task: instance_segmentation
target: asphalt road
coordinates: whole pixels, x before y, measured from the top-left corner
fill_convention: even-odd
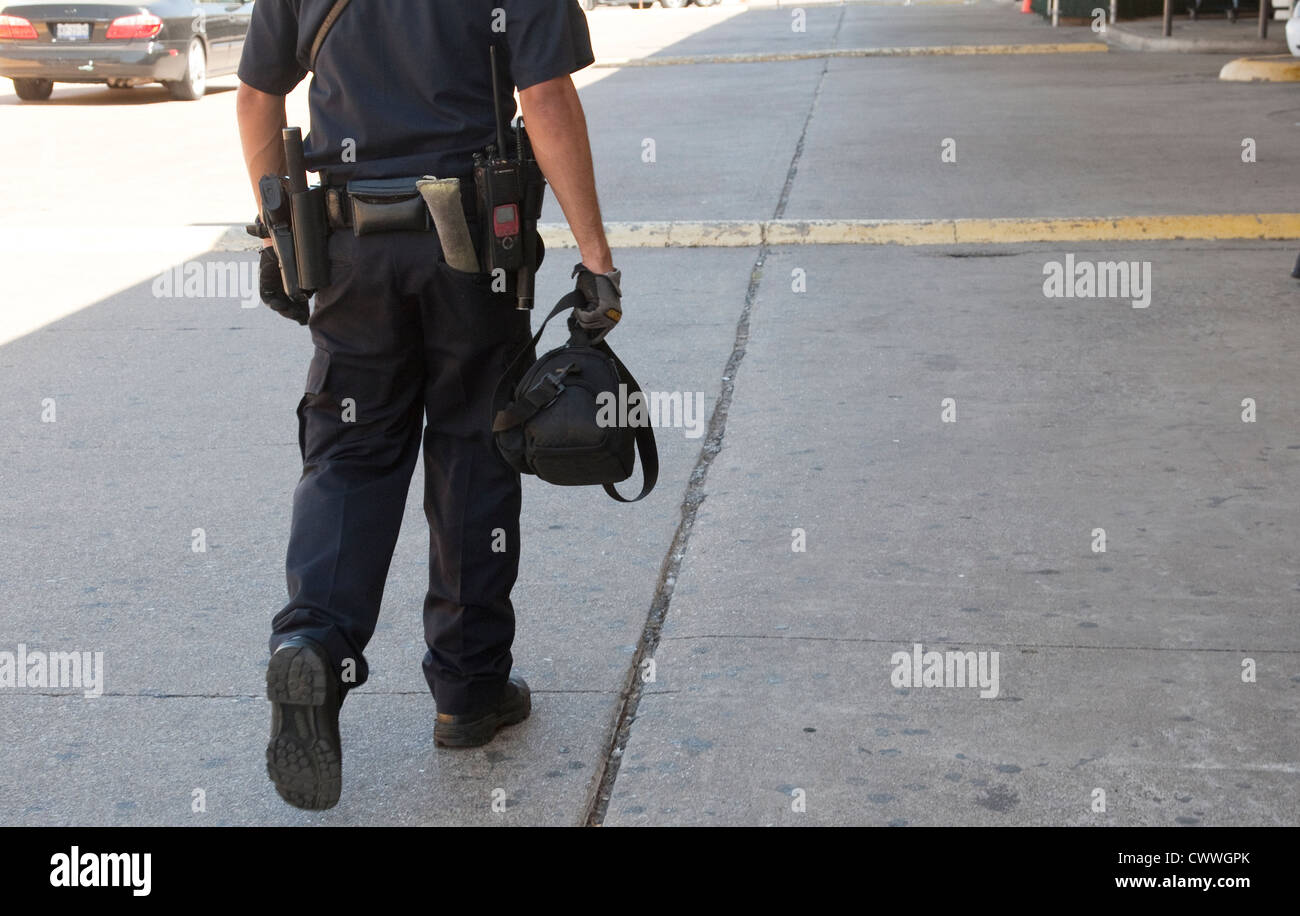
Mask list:
[[[0,436],[0,650],[103,652],[103,691],[0,686],[0,824],[1063,824],[1296,824],[1300,819],[1297,767],[1300,409],[1295,400],[1296,284],[1288,275],[1297,241],[1197,241],[1173,241],[619,249],[629,316],[614,343],[647,388],[703,398],[711,429],[659,428],[660,487],[635,507],[527,480],[516,665],[534,689],[534,716],[479,751],[436,751],[422,672],[423,512],[413,496],[369,656],[373,677],[344,710],[344,797],[337,809],[315,815],[283,806],[264,775],[266,630],[284,592],[282,563],[298,461],[294,412],[312,348],[304,330],[232,295],[156,296],[158,273],[183,261],[247,271],[250,254],[208,249],[248,208],[227,90],[194,104],[160,102],[161,90],[69,89],[45,107],[0,103],[4,155]],[[581,81],[608,220],[1033,218],[1282,212],[1300,111],[1288,86],[1219,83],[1220,55],[1057,54],[842,57],[591,70]],[[909,6],[808,6],[806,32],[791,31],[791,9],[593,12],[602,58],[1092,41],[1086,29],[1053,29],[1007,5]],[[1044,269],[1066,261],[1149,264],[1149,300],[1045,296]],[[972,652],[999,667],[988,688],[899,682],[916,651]],[[539,300],[565,291],[571,252],[555,251],[542,272]],[[1258,161],[1242,162],[1243,138],[1253,139]]]

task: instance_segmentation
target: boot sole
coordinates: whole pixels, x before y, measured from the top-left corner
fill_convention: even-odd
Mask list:
[[[527,719],[531,712],[531,695],[526,695],[522,705],[513,709],[492,713],[472,722],[453,725],[440,723],[435,724],[434,736],[436,746],[455,748],[477,747],[489,743],[500,729],[517,724]]]
[[[306,647],[292,647],[273,653],[267,671],[267,696],[273,705],[273,731],[266,750],[267,772],[281,798],[295,807],[310,810],[323,810],[336,806],[341,794],[341,746],[337,732],[337,700],[331,701],[328,679],[331,675],[320,655]]]

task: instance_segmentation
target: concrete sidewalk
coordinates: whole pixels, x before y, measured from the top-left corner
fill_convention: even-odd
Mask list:
[[[534,690],[535,716],[479,751],[437,752],[432,743],[434,705],[423,680],[420,611],[426,580],[427,542],[418,469],[369,658],[373,674],[343,711],[345,794],[341,807],[322,814],[302,813],[279,802],[263,770],[268,708],[263,687],[269,619],[284,597],[283,561],[292,490],[300,470],[294,414],[312,348],[306,331],[263,308],[243,311],[237,302],[207,299],[156,300],[145,284],[0,349],[1,419],[7,432],[0,450],[6,509],[0,589],[6,608],[0,650],[102,650],[106,674],[105,696],[86,700],[78,690],[0,690],[0,824],[575,824],[583,819],[592,780],[607,754],[606,738],[700,442],[678,428],[660,431],[661,484],[649,498],[633,507],[618,506],[597,489],[571,490],[525,481],[524,572],[513,596],[519,613],[515,664]],[[718,393],[720,360],[734,336],[734,317],[700,310],[697,298],[732,303],[743,293],[751,252],[679,253],[667,272],[648,256],[625,252],[620,259],[647,304],[617,350],[650,383],[701,392],[710,406]],[[564,262],[545,271],[538,297],[557,298],[568,273]],[[490,810],[494,787],[509,794],[505,817]],[[55,398],[57,422],[39,422],[42,400]],[[191,813],[192,790],[206,791],[206,813]],[[193,553],[193,531],[203,528],[206,551]]]
[[[620,507],[600,493],[526,482],[516,666],[534,688],[534,717],[478,751],[435,751],[419,621],[426,572],[419,471],[369,658],[373,676],[343,710],[344,796],[337,809],[312,815],[281,804],[262,770],[269,707],[261,694],[269,617],[284,599],[283,554],[298,460],[294,414],[312,348],[302,328],[227,296],[157,298],[145,279],[0,348],[0,470],[7,523],[0,531],[0,650],[104,651],[105,695],[55,688],[0,689],[0,824],[526,825],[531,824],[1295,824],[1300,822],[1300,647],[1293,619],[1299,583],[1300,406],[1294,400],[1297,288],[1288,275],[1298,241],[1187,241],[619,249],[629,312],[612,342],[648,390],[702,397],[713,423],[703,439],[676,425],[658,429],[661,484],[646,502]],[[1294,104],[1286,87],[1219,83],[1219,57],[1097,53],[781,60],[614,70],[583,89],[608,220],[1055,218],[1285,211]],[[810,48],[1058,42],[1051,29],[1007,7],[809,6],[806,33],[791,33],[789,9],[752,10],[656,51],[668,56]],[[1064,259],[1150,263],[1150,302],[1044,296],[1044,268]],[[998,653],[998,688],[899,686],[894,654],[922,650]],[[92,262],[32,246],[13,269],[52,279]],[[539,279],[540,302],[569,289],[572,251],[554,250]],[[247,269],[251,253],[214,250],[196,261]],[[40,172],[35,146],[13,168]],[[1258,162],[1240,160],[1245,137],[1256,141]],[[216,145],[196,132],[186,150]]]
[[[1295,603],[1300,421],[1289,349],[1298,329],[1292,282],[1275,269],[1293,246],[1126,245],[1123,256],[1152,261],[1160,295],[1146,311],[1123,302],[1044,299],[1041,267],[1063,251],[1031,245],[984,253],[958,249],[775,250],[765,265],[722,449],[715,459],[655,658],[657,677],[639,704],[605,823],[631,824],[1294,824],[1299,817],[1294,716],[1300,687],[1292,613]],[[1000,693],[983,699],[975,689],[898,689],[891,683],[892,655],[923,648],[1000,653]],[[1267,426],[1242,424],[1240,394],[1271,405]],[[1079,259],[1113,259],[1114,247],[1070,246]],[[1214,281],[1201,265],[1227,258],[1235,276]],[[795,268],[807,271],[808,293],[791,293],[787,279]],[[1243,657],[1257,660],[1259,683],[1240,681]],[[942,422],[942,401],[955,399],[956,422]],[[1106,531],[1106,553],[1092,552],[1097,527]],[[1096,788],[1106,792],[1105,812],[1092,810]],[[856,294],[860,277],[872,277],[869,297]]]

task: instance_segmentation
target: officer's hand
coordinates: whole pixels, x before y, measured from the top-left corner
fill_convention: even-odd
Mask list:
[[[285,317],[296,321],[301,325],[307,325],[310,313],[307,299],[294,300],[287,295],[284,289],[279,259],[273,246],[268,246],[262,248],[259,267],[259,293],[262,301],[275,311]]]
[[[580,262],[574,269],[572,276],[577,277],[576,288],[586,301],[586,309],[575,308],[574,317],[581,327],[593,335],[593,342],[602,339],[622,318],[621,293],[621,273],[617,268],[601,275],[594,273]]]

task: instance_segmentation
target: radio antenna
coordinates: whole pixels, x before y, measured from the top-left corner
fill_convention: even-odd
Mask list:
[[[499,83],[499,71],[496,52],[496,44],[489,45],[489,50],[493,99],[498,157],[506,159],[507,153],[505,142],[505,126],[501,104],[501,97]]]

